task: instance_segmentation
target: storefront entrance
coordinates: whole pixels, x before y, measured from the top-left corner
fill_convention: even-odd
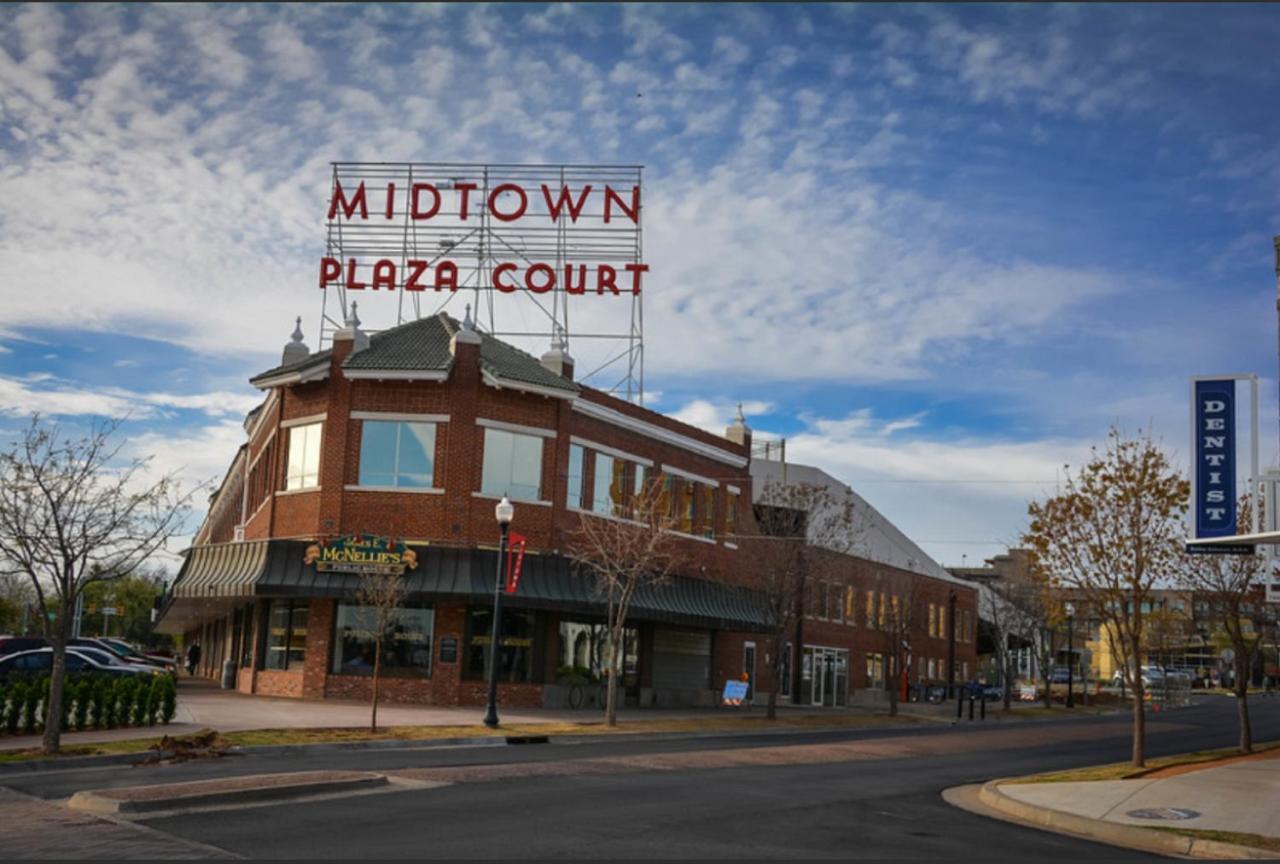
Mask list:
[[[849,654],[847,650],[814,646],[805,646],[803,654],[801,703],[816,706],[844,706],[847,701]]]

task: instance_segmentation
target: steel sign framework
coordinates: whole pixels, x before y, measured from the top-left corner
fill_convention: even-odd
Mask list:
[[[321,346],[330,341],[334,331],[344,326],[350,301],[359,300],[359,315],[372,331],[446,310],[460,318],[464,301],[473,305],[477,327],[535,353],[578,339],[579,379],[638,403],[644,401],[642,280],[641,167],[624,165],[532,165],[425,162],[401,163],[334,162],[332,167],[325,261],[321,268]],[[371,296],[391,292],[395,298]]]

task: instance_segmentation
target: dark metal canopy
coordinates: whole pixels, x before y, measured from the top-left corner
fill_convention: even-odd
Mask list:
[[[307,541],[266,540],[193,547],[172,590],[175,600],[255,596],[278,596],[351,598],[359,584],[358,574],[320,571],[304,560]],[[629,620],[658,622],[685,626],[760,632],[771,629],[767,605],[757,591],[698,578],[677,575],[663,585],[641,587],[632,603]],[[421,546],[412,548],[418,555],[418,566],[404,574],[410,599],[451,599],[483,605],[492,602],[497,566],[497,550]],[[548,609],[592,615],[604,615],[605,605],[595,592],[595,577],[574,567],[563,555],[525,555],[518,592],[503,602],[513,608]]]

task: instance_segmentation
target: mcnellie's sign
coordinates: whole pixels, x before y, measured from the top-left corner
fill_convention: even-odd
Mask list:
[[[374,535],[348,535],[331,541],[308,545],[304,554],[304,564],[314,564],[318,572],[335,572],[401,574],[407,569],[417,569],[417,554],[401,542]]]
[[[618,257],[626,246],[609,246],[608,229],[626,225],[638,232],[642,192],[639,185],[619,189],[609,183],[574,182],[570,184],[501,182],[486,191],[480,183],[464,180],[449,182],[344,182],[336,176],[328,207],[329,225],[359,230],[382,229],[385,243],[399,242],[394,234],[403,232],[407,249],[410,232],[446,223],[463,237],[489,233],[488,247],[480,246],[478,255],[492,263],[482,276],[491,288],[504,293],[527,291],[542,295],[559,289],[571,295],[640,295],[643,275],[649,266],[636,260],[625,262]],[[472,268],[448,257],[365,257],[322,257],[318,285],[353,290],[457,291],[460,286],[460,271]],[[591,223],[584,235],[594,232],[600,238],[586,261],[531,259],[519,245],[519,232],[525,229],[535,246],[558,231],[580,229],[579,220]],[[477,247],[459,240],[457,251]],[[442,239],[441,245],[447,253],[456,249]]]

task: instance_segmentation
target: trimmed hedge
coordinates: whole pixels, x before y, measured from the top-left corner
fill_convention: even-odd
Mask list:
[[[171,675],[159,675],[150,677],[134,676],[116,678],[97,675],[67,676],[64,685],[62,707],[62,731],[156,725],[157,720],[168,725],[176,714],[176,683]],[[50,684],[48,675],[37,678],[16,678],[0,686],[0,734],[32,734],[43,729]]]

